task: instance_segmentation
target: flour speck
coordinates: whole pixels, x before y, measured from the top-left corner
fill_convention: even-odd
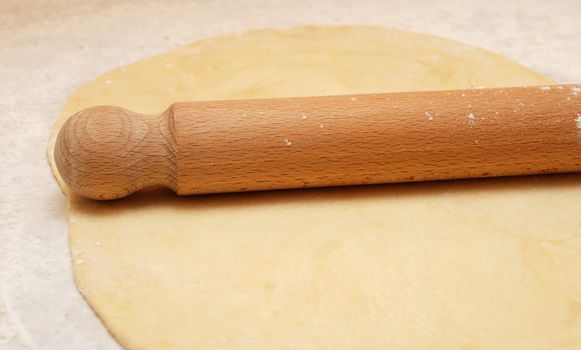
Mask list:
[[[433,114],[430,112],[425,112],[425,116],[426,116],[428,121],[432,121],[433,119]]]
[[[292,144],[292,142],[288,139],[284,139],[283,142],[286,146],[291,146]]]
[[[474,126],[476,122],[476,118],[474,114],[473,113],[469,113],[467,116],[467,124],[472,127],[473,126]]]

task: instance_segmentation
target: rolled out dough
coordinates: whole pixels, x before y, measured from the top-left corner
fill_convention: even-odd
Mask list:
[[[80,291],[116,339],[127,349],[575,349],[581,348],[581,177],[576,175],[556,176],[221,195],[178,198],[165,190],[154,190],[114,202],[94,202],[69,195],[70,241],[76,282]],[[490,52],[433,36],[369,27],[305,27],[288,30],[263,30],[209,39],[114,70],[81,87],[68,102],[55,126],[55,132],[69,115],[93,104],[116,104],[143,113],[159,113],[174,101],[246,98],[544,84],[552,80]]]

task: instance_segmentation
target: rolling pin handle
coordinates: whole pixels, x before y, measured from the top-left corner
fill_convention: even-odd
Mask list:
[[[98,106],[85,109],[72,116],[62,127],[57,138],[55,149],[55,163],[64,182],[76,193],[82,196],[94,199],[115,199],[124,197],[145,187],[156,185],[163,185],[175,190],[175,148],[171,131],[172,107],[160,116],[144,116],[116,106]]]

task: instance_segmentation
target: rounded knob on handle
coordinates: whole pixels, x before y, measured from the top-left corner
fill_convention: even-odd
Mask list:
[[[62,127],[57,138],[55,149],[55,163],[64,181],[76,194],[95,199],[114,199],[124,197],[147,186],[160,185],[175,188],[175,150],[171,145],[171,135],[168,122],[171,115],[171,108],[161,116],[144,116],[116,106],[98,106],[85,109],[72,116]]]

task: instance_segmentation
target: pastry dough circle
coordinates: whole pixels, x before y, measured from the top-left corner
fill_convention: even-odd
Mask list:
[[[581,346],[581,177],[574,175],[521,178],[203,196],[179,198],[166,191],[155,191],[112,202],[95,202],[70,195],[70,240],[75,277],[80,291],[119,342],[128,349],[503,349],[536,349],[577,348]],[[204,40],[179,49],[114,70],[81,87],[68,102],[56,124],[55,130],[74,112],[95,104],[121,105],[141,113],[159,113],[174,101],[271,97],[544,84],[553,81],[491,52],[434,36],[370,27],[303,27],[290,30],[264,30]]]

